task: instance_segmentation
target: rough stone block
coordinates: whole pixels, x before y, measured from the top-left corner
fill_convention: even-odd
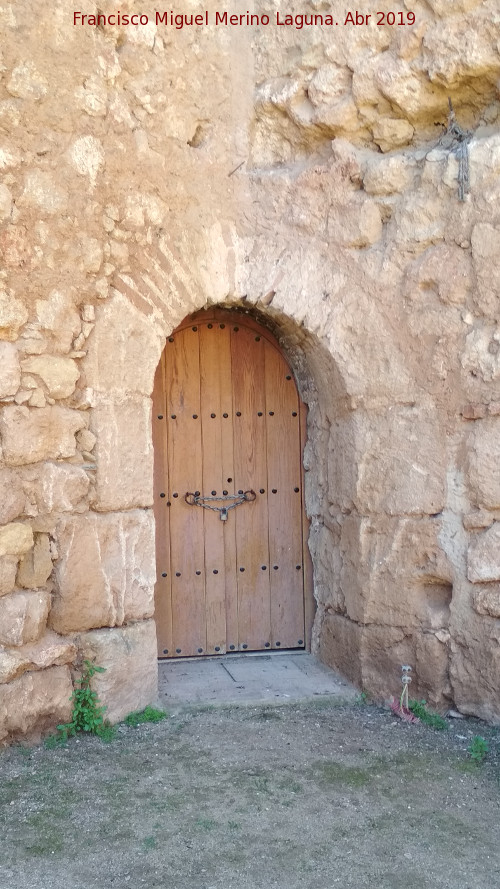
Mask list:
[[[469,403],[464,406],[461,412],[462,418],[470,420],[482,419],[486,417],[488,412],[488,406],[485,404],[477,404]]]
[[[0,598],[0,644],[11,646],[20,646],[38,640],[45,628],[50,607],[51,601],[50,593],[43,591],[35,591],[31,592],[15,592]]]
[[[464,714],[474,715],[491,722],[500,723],[498,700],[498,690],[500,686],[500,621],[469,611],[466,620],[455,626],[451,643],[450,675],[453,689],[453,695],[456,706]]]
[[[70,720],[71,716],[71,704],[72,684],[69,668],[65,666],[55,666],[40,672],[28,672],[12,682],[0,685],[0,744],[21,738],[39,738],[42,733]]]
[[[319,604],[340,612],[344,610],[344,597],[341,587],[341,572],[342,564],[339,544],[340,528],[333,530],[322,525],[312,529],[309,538],[309,546],[315,567],[315,577],[314,590],[316,599]]]
[[[465,346],[460,358],[462,367],[467,373],[466,381],[470,386],[470,374],[474,380],[478,378],[485,382],[497,381],[500,377],[500,333],[496,325],[487,325],[474,328],[466,337]],[[478,397],[475,390],[473,397]]]
[[[8,524],[21,515],[24,511],[25,497],[21,480],[19,476],[15,471],[5,468],[0,468],[0,489],[1,493],[0,502],[0,525]]]
[[[452,569],[439,543],[440,521],[427,519],[399,519],[382,517],[365,520],[351,515],[344,521],[340,546],[342,564],[341,585],[347,616],[358,622],[369,624],[374,623],[388,627],[425,628],[438,629],[447,626],[449,619]]]
[[[414,193],[398,205],[393,216],[396,227],[395,235],[399,244],[409,245],[415,243],[423,246],[432,244],[443,239],[446,232],[446,221],[442,201],[430,189],[428,193]]]
[[[361,653],[363,628],[346,617],[326,611],[323,619],[320,632],[320,644],[319,655],[321,660],[329,666],[337,670],[346,678],[358,687],[362,687]]]
[[[37,534],[33,549],[24,556],[20,561],[17,578],[18,585],[27,589],[31,589],[43,587],[51,573],[53,565],[50,552],[50,543],[47,534]]]
[[[50,339],[50,348],[55,352],[67,353],[70,349],[74,338],[79,334],[81,327],[81,319],[74,303],[74,294],[71,288],[67,290],[59,289],[51,291],[47,299],[36,300],[36,310],[37,318],[41,328]]]
[[[446,244],[429,246],[410,268],[408,279],[409,289],[414,281],[421,290],[430,290],[436,292],[443,303],[447,305],[464,305],[473,285],[474,277],[470,256],[468,252],[454,245]]]
[[[20,523],[13,522],[0,528],[0,556],[11,555],[22,555],[28,552],[32,547],[34,542],[32,529],[29,525]]]
[[[77,639],[77,643],[85,658],[93,660],[96,664],[105,668],[106,672],[95,676],[93,680],[93,686],[103,704],[107,707],[106,716],[112,723],[118,722],[131,712],[142,709],[158,700],[158,673],[155,623],[151,620],[138,622],[119,629],[108,629],[96,630],[83,634]]]
[[[8,294],[4,291],[0,290],[0,339],[9,341],[13,341],[17,339],[19,334],[19,330],[28,318],[28,313],[22,302]]]
[[[27,467],[19,471],[27,502],[26,511],[30,515],[73,511],[80,504],[87,494],[90,482],[87,473],[79,467],[66,464],[48,462],[31,467]]]
[[[41,170],[35,168],[27,173],[25,178],[24,189],[19,199],[19,205],[25,207],[32,207],[44,214],[52,214],[63,213],[67,209],[68,195],[66,189],[62,187],[60,178],[47,171]]]
[[[467,476],[471,498],[476,505],[491,509],[500,508],[500,418],[490,417],[475,423],[467,441],[468,457]]]
[[[18,353],[16,346],[8,342],[0,342],[0,398],[3,398],[15,395],[20,385],[21,375]]]
[[[496,619],[500,619],[500,583],[489,583],[482,587],[477,587],[474,591],[473,605],[474,609],[478,614],[492,617]]]
[[[11,555],[0,557],[0,596],[2,596],[12,592],[15,587],[16,578],[19,556]]]
[[[389,324],[384,311],[366,291],[351,282],[332,304],[329,317],[330,330],[326,332],[331,341],[331,348],[338,370],[340,386],[352,397],[358,399],[372,398],[376,399],[389,398],[390,403],[416,401],[417,394],[414,371],[408,359],[407,340],[395,326]],[[336,375],[333,371],[331,379],[335,380]]]
[[[399,147],[406,145],[412,140],[414,133],[414,128],[408,121],[402,118],[379,117],[374,123],[372,132],[374,140],[384,153]]]
[[[493,526],[477,536],[468,548],[467,567],[467,575],[470,581],[474,583],[478,583],[492,581],[500,581],[500,522],[496,522]]]
[[[392,695],[398,696],[401,691],[401,684],[400,680],[402,664],[415,665],[415,639],[403,629],[395,627],[375,626],[364,627],[362,631],[360,655],[361,663],[362,687],[378,699],[387,700]]]
[[[151,506],[153,502],[153,452],[151,432],[151,404],[149,399],[128,400],[121,404],[101,404],[92,412],[91,427],[97,438],[95,449],[97,468],[95,492],[95,498],[92,505],[97,511],[106,511]]]
[[[67,398],[74,392],[80,373],[74,359],[58,356],[41,355],[30,357],[22,362],[23,372],[39,376],[46,385],[50,397],[56,399]]]
[[[99,392],[117,392],[150,396],[152,392],[155,372],[165,340],[150,321],[134,308],[127,299],[118,293],[97,312],[97,323],[89,343],[85,366],[87,385]]]
[[[333,423],[329,451],[329,500],[344,509],[355,506],[361,514],[386,512],[392,515],[435,514],[443,509],[445,500],[446,454],[444,433],[434,410],[422,407],[394,407],[381,416],[359,411]]]
[[[382,234],[383,226],[379,208],[373,202],[365,201],[359,204],[351,204],[331,211],[328,221],[328,234],[333,244],[349,247],[362,248],[375,244],[380,238]]]
[[[60,558],[56,565],[57,590],[50,617],[51,626],[61,634],[105,626],[118,626],[128,621],[151,617],[153,613],[153,594],[155,579],[155,551],[154,524],[152,512],[131,511],[126,513],[69,517],[62,520],[56,531],[56,537]]]
[[[75,434],[86,425],[85,418],[79,412],[60,406],[52,406],[30,411],[28,407],[9,405],[2,410],[0,418],[0,433],[5,462],[9,465],[23,465],[45,460],[72,457],[76,452]]]
[[[402,155],[397,155],[380,160],[376,157],[370,158],[366,165],[363,176],[363,185],[366,193],[379,196],[385,196],[404,192],[412,181],[414,173],[414,164],[406,157]]]
[[[426,633],[417,636],[415,666],[413,681],[410,689],[411,697],[423,697],[431,707],[441,708],[445,703],[449,705],[452,698],[451,687],[449,679],[449,645],[445,634],[441,640],[435,633]]]
[[[9,682],[26,672],[45,669],[51,666],[69,664],[75,659],[77,652],[76,647],[72,641],[61,637],[54,633],[49,631],[37,642],[14,648],[7,649],[0,647],[0,683]]]
[[[471,239],[473,260],[476,277],[476,287],[474,291],[474,301],[481,314],[497,318],[500,295],[500,228],[495,227],[488,223],[479,223],[474,226]]]

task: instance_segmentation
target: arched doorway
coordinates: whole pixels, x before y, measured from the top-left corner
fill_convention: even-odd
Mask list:
[[[305,436],[306,407],[301,402],[292,372],[272,333],[246,313],[216,308],[199,312],[184,321],[168,339],[156,372],[153,400],[153,436],[155,455],[155,509],[157,544],[156,616],[159,658],[227,653],[228,652],[309,647],[313,613],[310,564],[306,541],[308,528],[304,510],[302,455]]]

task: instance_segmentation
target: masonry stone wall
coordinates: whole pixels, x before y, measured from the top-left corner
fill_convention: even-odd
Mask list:
[[[152,701],[156,693],[151,406],[154,373],[167,335],[184,317],[207,304],[219,304],[257,313],[280,337],[309,410],[305,464],[317,611],[312,648],[356,683],[382,699],[397,690],[400,664],[413,665],[414,691],[433,703],[498,721],[500,676],[500,26],[496,0],[432,0],[398,5],[405,24],[377,26],[372,5],[359,0],[359,15],[373,15],[368,25],[343,24],[347,11],[312,3],[296,14],[333,14],[339,25],[275,24],[291,11],[282,0],[257,2],[254,12],[271,18],[268,26],[214,24],[218,5],[204,5],[210,24],[197,27],[156,24],[154,7],[140,0],[120,3],[121,13],[141,13],[147,25],[75,24],[67,0],[42,5],[22,0],[3,8],[0,78],[0,742],[38,735],[68,717],[73,676],[84,655],[108,668],[95,685],[113,721]],[[81,15],[98,15],[96,4],[85,0]],[[117,9],[104,0],[98,10],[107,17]],[[397,6],[385,0],[377,6],[387,13]],[[176,15],[193,11],[174,3]]]

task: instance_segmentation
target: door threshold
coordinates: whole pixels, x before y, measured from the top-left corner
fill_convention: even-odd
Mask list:
[[[158,658],[158,664],[200,662],[226,659],[233,659],[239,656],[245,658],[266,658],[268,659],[283,656],[291,656],[295,655],[299,656],[308,655],[312,653],[304,649],[289,649],[253,651],[249,652],[245,651],[240,651],[228,652],[220,654],[205,655],[170,658]]]

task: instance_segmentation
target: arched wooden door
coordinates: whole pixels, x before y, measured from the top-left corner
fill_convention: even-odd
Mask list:
[[[156,373],[153,401],[153,435],[155,454],[155,512],[157,535],[157,582],[155,591],[159,657],[177,657],[243,651],[305,647],[312,612],[308,590],[308,561],[306,556],[302,461],[305,413],[290,369],[271,333],[245,314],[214,309],[197,313],[181,325],[168,340]]]

